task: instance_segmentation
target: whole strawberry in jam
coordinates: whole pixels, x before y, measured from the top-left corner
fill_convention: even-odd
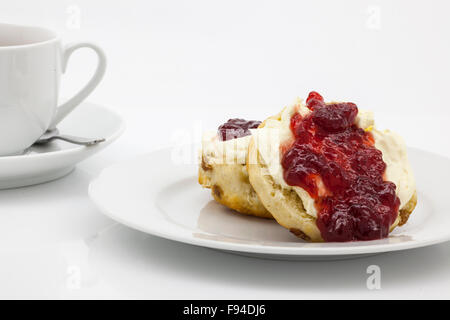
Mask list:
[[[227,120],[227,122],[219,126],[218,131],[218,135],[221,141],[225,141],[246,136],[251,135],[250,129],[256,129],[261,123],[261,121],[252,120],[248,121],[243,119],[235,118]]]
[[[324,101],[323,97],[318,93],[314,91],[313,91],[311,92],[310,92],[306,101],[307,108],[308,107],[310,110],[314,110],[314,107],[323,103]]]

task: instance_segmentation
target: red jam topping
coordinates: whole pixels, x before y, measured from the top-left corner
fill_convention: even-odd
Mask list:
[[[283,154],[281,162],[285,181],[289,185],[302,187],[313,198],[318,212],[317,225],[324,241],[335,241],[372,240],[388,237],[390,227],[397,217],[400,201],[395,192],[396,188],[395,184],[383,179],[386,166],[382,158],[382,153],[374,147],[374,139],[371,133],[359,128],[354,124],[358,109],[354,103],[325,103],[322,97],[316,92],[311,92],[307,100],[307,107],[313,111],[303,118],[298,112],[292,116],[290,125],[296,141]]]
[[[221,141],[225,141],[246,136],[251,134],[250,129],[255,129],[260,125],[261,121],[252,120],[248,121],[243,119],[234,118],[236,119],[230,119],[225,123],[219,126],[218,131],[218,135]]]

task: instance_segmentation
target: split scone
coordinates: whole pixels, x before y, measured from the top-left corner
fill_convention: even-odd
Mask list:
[[[211,193],[215,200],[224,205],[241,213],[266,218],[272,218],[271,214],[268,212],[259,199],[256,193],[250,184],[246,164],[248,146],[251,136],[250,129],[256,129],[260,123],[259,121],[248,121],[241,119],[230,119],[228,122],[220,126],[217,132],[207,132],[203,134],[202,143],[201,156],[198,174],[199,176],[198,181],[203,187],[211,189]]]
[[[407,157],[405,144],[400,136],[390,131],[380,131],[374,128],[373,113],[360,110],[352,103],[325,103],[319,93],[311,92],[305,104],[300,100],[291,106],[285,108],[277,115],[265,120],[253,134],[249,147],[247,163],[250,182],[264,205],[277,221],[281,225],[305,240],[317,242],[323,241],[334,242],[381,239],[387,237],[394,228],[404,224],[415,207],[417,199],[413,174]]]

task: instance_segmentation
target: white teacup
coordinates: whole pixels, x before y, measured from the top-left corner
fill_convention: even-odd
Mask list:
[[[84,42],[69,44],[63,47],[60,39],[57,34],[52,31],[42,28],[4,24],[0,24],[0,156],[19,154],[32,145],[46,130],[54,127],[63,119],[93,91],[103,77],[106,67],[106,58],[102,49],[93,44]],[[65,72],[68,60],[75,49],[86,47],[93,49],[98,54],[98,65],[95,73],[90,80],[77,94],[62,105],[58,106],[59,87],[61,74]]]

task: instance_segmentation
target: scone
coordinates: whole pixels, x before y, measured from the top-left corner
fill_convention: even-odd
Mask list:
[[[277,115],[265,120],[253,134],[249,146],[247,165],[250,181],[263,204],[280,225],[288,229],[299,237],[309,241],[319,242],[323,241],[332,242],[384,239],[397,226],[404,224],[415,207],[417,200],[414,177],[407,157],[405,144],[400,136],[390,131],[380,131],[374,128],[373,113],[360,110],[352,103],[325,103],[319,93],[311,92],[305,104],[300,100],[283,110]]]
[[[255,128],[261,123],[258,121],[248,121],[241,119],[230,119],[228,122],[220,126],[217,132],[208,132],[204,133],[202,140],[201,158],[198,173],[199,177],[198,181],[203,187],[211,189],[211,193],[216,201],[232,209],[244,214],[267,218],[272,218],[271,214],[266,210],[249,182],[248,174],[246,166],[246,162],[248,147],[251,136],[250,130]]]

